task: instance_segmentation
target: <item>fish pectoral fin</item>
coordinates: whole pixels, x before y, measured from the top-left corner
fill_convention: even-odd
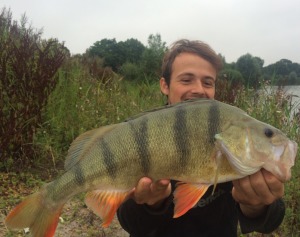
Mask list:
[[[219,172],[222,161],[222,153],[218,150],[217,150],[213,153],[215,153],[215,165],[216,163],[215,169],[215,173],[214,184],[212,194],[213,195],[215,191],[216,185],[217,187]]]
[[[210,185],[211,184],[191,184],[185,183],[179,182],[181,183],[178,183],[176,188],[174,192],[174,202],[175,206],[174,211],[174,218],[177,218],[183,215],[190,209],[196,205],[196,204],[206,192]]]
[[[90,192],[89,191],[86,195],[85,200],[86,205],[97,215],[100,216],[103,222],[101,227],[108,227],[113,219],[116,212],[119,207],[127,198],[129,193],[131,193],[131,190],[123,191],[114,190],[108,191],[99,190],[95,190]]]

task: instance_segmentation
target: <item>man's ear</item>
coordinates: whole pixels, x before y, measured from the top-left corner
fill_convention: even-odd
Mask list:
[[[160,88],[162,93],[167,96],[169,95],[169,87],[165,80],[166,79],[162,77],[160,80]]]

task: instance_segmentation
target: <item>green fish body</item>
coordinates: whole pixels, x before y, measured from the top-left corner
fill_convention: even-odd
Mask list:
[[[290,169],[294,165],[297,149],[297,144],[289,139],[278,129],[254,119],[238,108],[214,100],[200,99],[163,107],[139,115],[122,123],[103,127],[89,131],[81,135],[71,144],[65,166],[66,171],[61,177],[46,185],[38,192],[30,196],[12,210],[6,219],[6,225],[11,229],[29,227],[34,236],[53,236],[56,228],[63,205],[73,196],[81,192],[88,192],[86,198],[86,204],[103,219],[103,226],[108,226],[113,218],[117,209],[136,185],[139,179],[146,176],[153,180],[168,179],[181,181],[174,193],[175,212],[174,217],[179,217],[193,207],[204,194],[209,186],[219,183],[241,178],[254,173],[263,168],[271,172],[282,181],[287,181],[291,175]]]

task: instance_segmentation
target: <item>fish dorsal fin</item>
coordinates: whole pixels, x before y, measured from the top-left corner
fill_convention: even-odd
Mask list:
[[[176,103],[172,104],[168,104],[161,106],[148,110],[147,110],[136,115],[134,115],[130,117],[125,120],[126,122],[128,121],[133,120],[148,114],[154,112],[165,110],[175,107],[186,105],[188,104],[192,104],[193,102],[200,103],[211,103],[215,100],[203,98],[197,98],[199,99],[194,99],[183,101]]]
[[[67,157],[65,163],[65,170],[69,170],[72,167],[79,161],[84,158],[83,155],[86,150],[87,149],[94,144],[94,141],[102,137],[109,132],[119,125],[120,124],[113,124],[90,130],[78,136],[72,143],[69,149]]]
[[[132,116],[126,119],[125,122],[136,119],[143,116],[153,112],[159,111],[170,108],[171,107],[173,107],[173,105],[163,105],[165,106],[161,106],[153,109],[147,110]]]
[[[112,221],[117,210],[122,203],[126,200],[127,200],[129,195],[132,191],[130,190],[112,190],[108,191],[100,190],[95,190],[88,193],[87,194],[85,200],[86,205],[97,215],[100,216],[103,222],[101,227],[108,227],[111,222]]]

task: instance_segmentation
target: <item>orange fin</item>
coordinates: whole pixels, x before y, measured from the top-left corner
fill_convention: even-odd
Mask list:
[[[195,206],[201,197],[205,194],[207,190],[210,185],[208,184],[188,184],[180,182],[181,183],[178,183],[176,188],[174,192],[174,202],[175,206],[174,213],[174,218],[177,218],[183,215],[190,209]]]
[[[32,236],[37,237],[43,236],[44,237],[53,237],[58,223],[60,214],[63,207],[63,205],[58,206],[54,209],[50,209],[43,205],[43,192],[38,192],[29,196],[22,202],[13,209],[6,218],[5,221],[6,226],[10,229],[21,229],[29,227]]]
[[[115,190],[107,191],[100,190],[96,190],[91,192],[87,193],[85,200],[86,205],[96,214],[101,217],[103,221],[102,226],[104,227],[108,227],[113,219],[116,212],[120,205],[127,199],[128,195],[131,191],[132,190],[122,191]]]

